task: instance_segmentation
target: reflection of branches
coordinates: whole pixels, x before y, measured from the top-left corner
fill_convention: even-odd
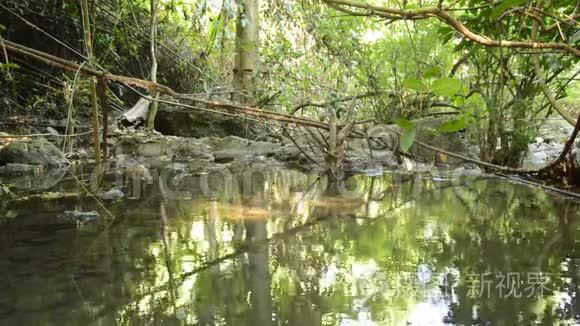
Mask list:
[[[209,269],[210,267],[218,265],[223,262],[240,256],[250,251],[263,246],[272,244],[271,242],[285,239],[288,237],[308,229],[313,226],[318,224],[320,222],[330,220],[329,218],[319,218],[280,233],[275,234],[268,238],[260,240],[242,243],[237,250],[229,254],[220,257],[214,260],[207,262],[203,265],[189,272],[181,274],[180,278],[183,280],[202,271]]]

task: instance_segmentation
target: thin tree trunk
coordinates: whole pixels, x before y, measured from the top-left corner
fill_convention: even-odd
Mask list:
[[[156,55],[156,47],[157,25],[156,11],[157,7],[156,0],[150,0],[151,12],[151,20],[150,39],[151,47],[150,45],[151,63],[152,61],[151,70],[151,80],[153,83],[157,83],[157,67],[158,67]],[[158,109],[158,101],[152,101],[147,121],[147,129],[153,130],[154,128],[155,119]],[[155,92],[153,96],[156,100],[159,96],[159,92]]]
[[[99,128],[99,121],[96,88],[96,77],[89,77],[89,88],[92,111],[92,124],[93,132],[94,152],[94,156],[96,165],[100,165],[100,151]],[[85,44],[90,67],[94,69],[94,59],[91,36],[90,25],[89,9],[87,0],[81,0],[82,21],[83,25]]]
[[[106,79],[100,76],[97,80],[97,92],[101,109],[103,121],[102,133],[103,149],[103,161],[106,162],[108,158],[108,147],[107,143],[108,131],[108,104],[106,90],[107,89],[106,84]]]
[[[257,69],[258,57],[259,33],[259,0],[237,0],[238,12],[238,16],[236,28],[236,52],[233,82],[233,89],[239,92],[234,93],[234,101],[241,103],[248,103],[250,98],[247,93],[253,89],[252,81]]]

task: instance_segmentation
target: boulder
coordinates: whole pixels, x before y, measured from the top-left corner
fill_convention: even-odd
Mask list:
[[[33,165],[47,167],[54,167],[67,165],[69,163],[61,150],[45,139],[41,137],[14,138],[2,137],[0,139],[0,166],[11,164],[20,164]]]
[[[477,159],[477,155],[473,151],[465,137],[464,132],[457,132],[445,133],[438,131],[439,126],[447,120],[444,118],[429,117],[422,119],[413,121],[416,132],[416,139],[431,146],[470,158]],[[449,157],[419,145],[415,144],[411,145],[410,154],[420,161],[428,163],[433,163],[447,165],[453,167],[461,165],[464,161],[460,159]],[[398,136],[390,136],[387,142],[389,146],[386,147],[392,150],[399,146]],[[396,125],[389,125],[384,127],[383,134],[389,134],[389,130],[393,130],[402,133],[404,130]]]
[[[81,211],[75,211],[77,210],[73,211],[64,211],[64,212],[61,216],[65,219],[71,222],[75,223],[80,226],[85,224],[86,223],[98,222],[97,221],[100,215],[97,211],[89,211],[85,212]]]
[[[220,137],[225,137],[230,135],[252,139],[262,132],[263,126],[238,117],[234,117],[226,115],[187,108],[160,102],[155,123],[155,129],[165,135],[170,135],[182,137],[191,137],[198,138],[211,136]],[[185,104],[195,106],[195,104],[190,102],[182,102]],[[177,101],[172,98],[163,98],[169,101]]]
[[[3,183],[8,184],[15,189],[34,189],[38,190],[45,189],[50,189],[62,181],[67,171],[67,167],[57,167],[47,168],[37,165],[32,165],[13,163],[11,163],[4,166],[0,167],[0,179]]]
[[[114,200],[121,199],[124,197],[124,193],[119,189],[117,188],[113,188],[109,190],[102,194],[101,198],[104,200]]]
[[[212,148],[203,142],[196,139],[171,136],[166,136],[154,131],[139,131],[133,132],[120,133],[116,135],[113,148],[116,155],[121,156],[132,155],[142,157],[146,159],[157,159],[170,161],[174,159],[190,159],[197,158],[209,160],[213,160]]]
[[[234,136],[229,136],[224,138],[208,137],[199,140],[211,146],[214,150],[214,154],[216,162],[231,161],[237,159],[241,159],[250,156],[260,157],[258,156],[270,157],[276,154],[281,145],[263,141],[254,141]]]

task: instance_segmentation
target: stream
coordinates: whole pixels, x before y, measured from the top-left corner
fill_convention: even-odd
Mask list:
[[[374,171],[349,177],[339,195],[326,195],[323,178],[277,167],[248,170],[185,174],[160,187],[159,182],[117,175],[104,178],[103,184],[121,182],[125,198],[102,203],[113,217],[113,221],[93,197],[66,196],[54,198],[31,197],[17,202],[3,202],[0,226],[0,325],[409,325],[570,325],[580,323],[579,287],[580,283],[580,203],[518,183],[490,176],[452,178]],[[64,193],[83,192],[70,177],[50,190]],[[64,211],[99,212],[100,218],[70,219]]]

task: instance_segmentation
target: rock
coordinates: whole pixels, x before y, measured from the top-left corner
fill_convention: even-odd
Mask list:
[[[44,167],[41,165],[33,165],[18,163],[9,163],[0,167],[0,176],[9,177],[19,177],[25,175],[39,175],[43,173]]]
[[[71,159],[75,160],[76,159],[80,159],[82,160],[90,158],[90,156],[86,150],[81,148],[74,152],[68,153],[66,155],[67,159]]]
[[[541,137],[536,137],[535,140],[537,144],[545,142],[543,141],[545,140]]]
[[[66,173],[67,169],[66,167],[56,167],[48,168],[38,165],[32,165],[16,163],[11,163],[1,167],[0,168],[0,179],[3,183],[11,185],[14,189],[48,189],[53,187],[61,181]]]
[[[439,126],[448,119],[443,118],[430,117],[414,121],[416,133],[416,139],[422,142],[435,147],[467,157],[477,159],[477,156],[468,142],[462,132],[448,133],[442,133],[437,130]],[[421,146],[414,144],[410,150],[410,154],[419,160],[428,163],[432,163],[448,165],[454,167],[461,165],[464,161],[456,158],[448,157]],[[395,125],[389,125],[378,131],[377,134],[387,136],[388,149],[391,150],[399,146],[398,137],[393,131],[404,132],[401,128]]]
[[[117,188],[113,188],[108,191],[104,193],[103,194],[101,197],[103,200],[115,200],[120,199],[124,197],[124,193],[119,189]]]
[[[563,144],[554,142],[549,142],[545,141],[540,143],[533,143],[528,145],[528,152],[525,158],[524,157],[523,167],[527,169],[535,169],[540,168],[545,166],[557,158],[560,154],[563,148]]]
[[[165,135],[170,135],[184,137],[193,137],[198,138],[211,136],[220,137],[225,137],[231,135],[253,139],[263,131],[263,126],[246,120],[225,115],[186,108],[160,102],[154,128]],[[162,98],[174,102],[174,98]],[[184,102],[184,104],[195,105],[190,102]]]
[[[45,139],[40,137],[26,138],[6,138],[0,138],[0,166],[14,163],[32,165],[37,165],[47,167],[65,166],[69,163],[62,152],[54,145]]]
[[[234,136],[229,136],[224,138],[210,137],[199,139],[214,148],[214,155],[216,162],[230,161],[232,160],[245,158],[248,156],[262,156],[269,157],[275,155],[281,145],[262,141],[254,141]]]
[[[206,144],[196,139],[171,136],[164,136],[157,132],[142,131],[136,132],[128,132],[117,136],[114,142],[114,151],[116,155],[132,155],[147,158],[162,159],[164,156],[168,162],[175,159],[185,159],[200,158],[209,160],[213,160],[212,148]]]
[[[455,177],[466,176],[478,176],[482,174],[483,172],[477,165],[468,163],[462,166],[457,168],[452,171],[452,175]]]
[[[85,223],[89,222],[93,222],[96,221],[99,216],[100,216],[98,212],[94,211],[90,211],[86,212],[78,211],[74,210],[76,211],[66,211],[63,213],[63,217],[67,219],[69,219],[75,222]]]
[[[466,139],[464,134],[460,132],[450,133],[442,133],[437,131],[437,128],[447,120],[443,118],[427,118],[416,122],[418,130],[416,139],[429,145],[457,154],[470,158],[477,159],[477,154],[472,152]],[[464,163],[463,160],[458,159],[435,153],[427,148],[416,145],[412,145],[411,153],[419,158],[428,162],[433,162],[440,163],[452,166],[456,166]]]

